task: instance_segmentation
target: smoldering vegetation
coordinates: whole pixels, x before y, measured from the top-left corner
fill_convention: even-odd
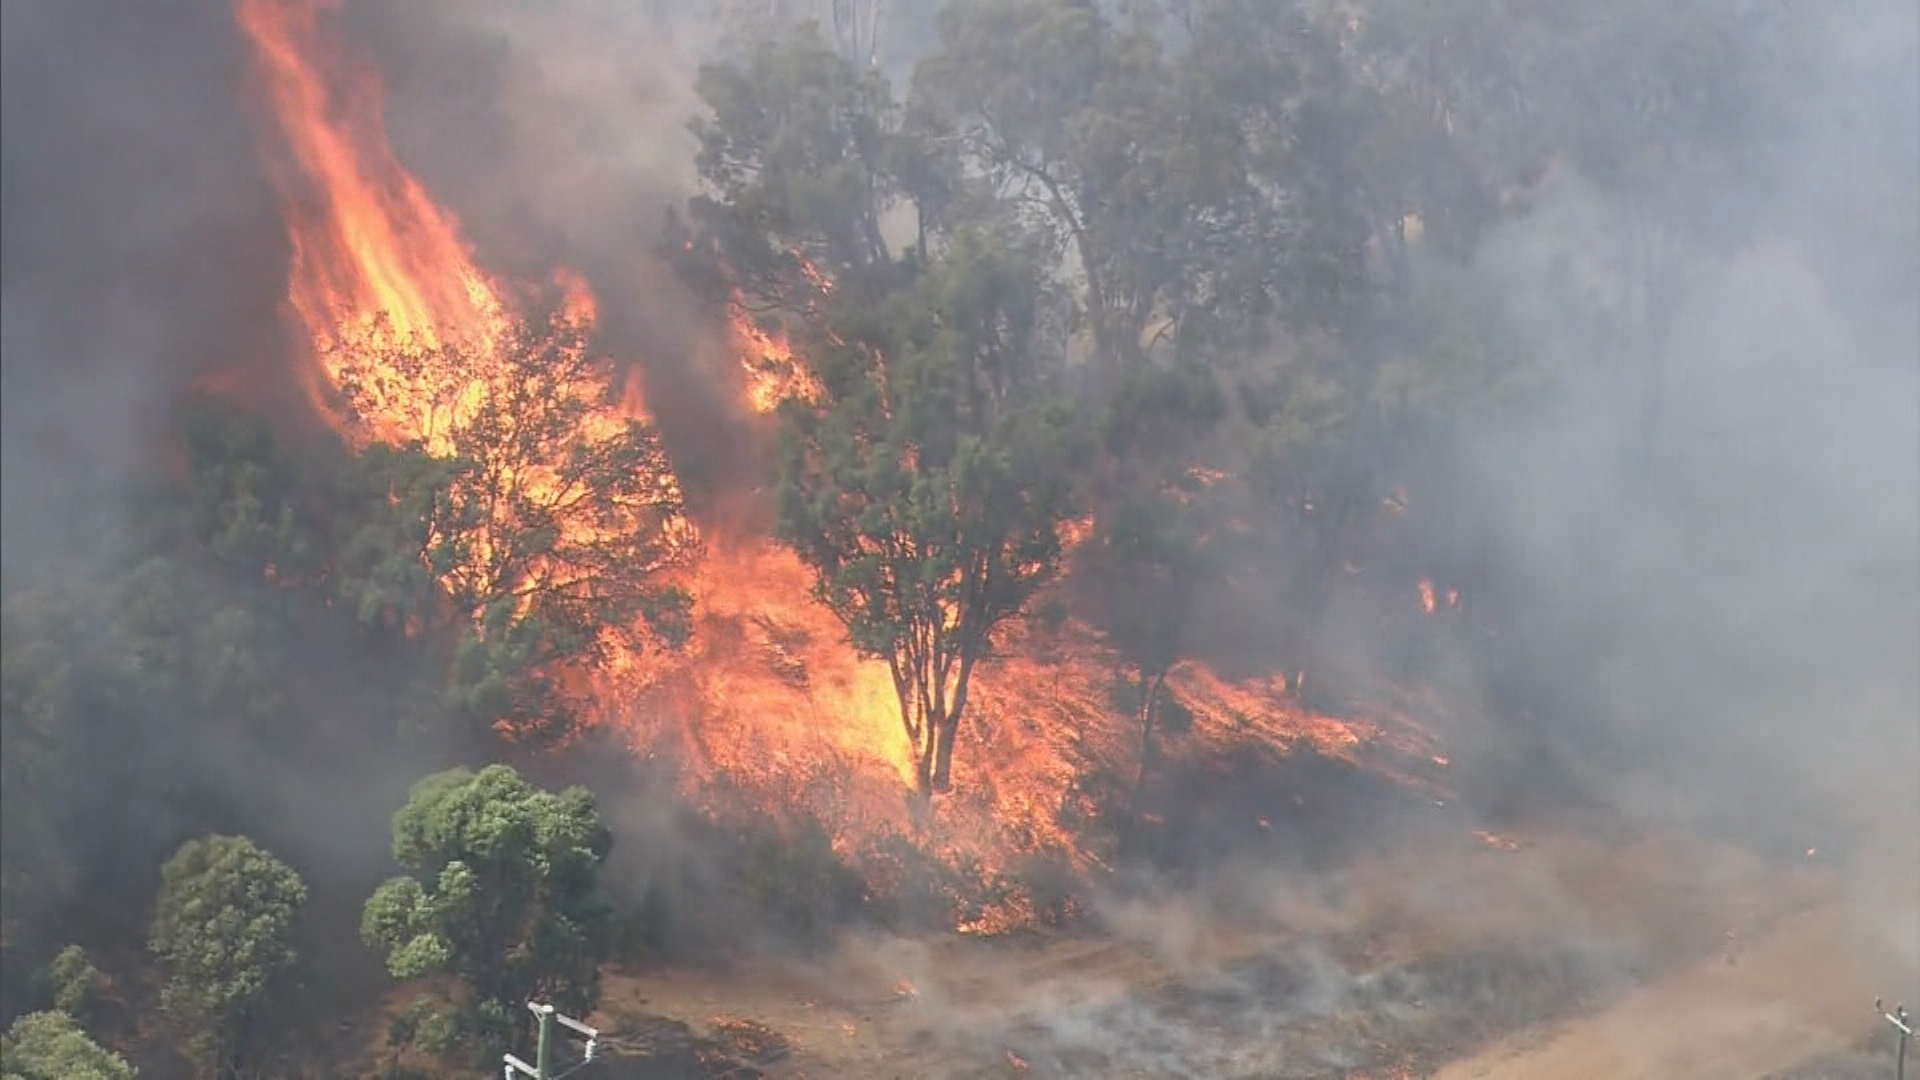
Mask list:
[[[1475,723],[1448,730],[1451,790],[1443,800],[1312,760],[1247,769],[1171,762],[1143,797],[1157,822],[1133,827],[1120,873],[1061,885],[1077,899],[1071,930],[1099,936],[1128,959],[1029,973],[1049,945],[1013,937],[945,963],[919,935],[953,921],[960,882],[916,864],[886,911],[822,830],[697,814],[676,796],[672,763],[636,764],[616,741],[524,763],[529,773],[594,787],[618,839],[611,868],[625,915],[622,958],[639,967],[770,949],[908,979],[922,1075],[1321,1077],[1430,1070],[1486,1041],[1608,1001],[1669,965],[1726,948],[1725,910],[1783,890],[1772,873],[1795,861],[1841,876],[1860,940],[1890,980],[1920,981],[1920,932],[1911,914],[1920,850],[1886,823],[1912,802],[1920,737],[1920,206],[1920,53],[1912,13],[1890,0],[1794,8],[1793,51],[1742,82],[1744,127],[1605,131],[1600,114],[1456,251],[1447,220],[1415,221],[1406,281],[1492,358],[1530,357],[1533,374],[1498,409],[1462,410],[1440,452],[1401,461],[1419,536],[1382,557],[1465,597],[1457,628],[1412,640],[1382,631],[1369,594],[1334,597],[1316,627],[1329,703],[1374,680],[1434,688]],[[62,633],[8,633],[8,666],[49,655],[96,689],[137,650],[179,640],[183,685],[165,710],[63,698],[85,737],[59,753],[86,790],[8,785],[8,847],[29,851],[28,819],[47,818],[100,910],[57,919],[65,933],[144,910],[154,865],[180,840],[213,826],[252,832],[337,896],[315,942],[352,934],[358,899],[387,871],[387,821],[410,781],[436,766],[493,754],[472,732],[383,735],[433,714],[408,657],[335,624],[330,601],[289,608],[232,563],[150,563],[145,529],[180,477],[151,474],[188,432],[228,430],[196,409],[207,373],[242,371],[246,407],[283,427],[300,412],[281,312],[288,248],[244,99],[243,53],[223,3],[175,5],[168,15],[74,0],[5,8],[5,543],[9,624],[56,596]],[[605,301],[599,331],[610,351],[643,365],[649,403],[693,498],[719,501],[763,484],[762,451],[714,318],[657,253],[661,217],[692,189],[699,63],[732,53],[736,29],[671,4],[349,4],[348,27],[385,73],[393,143],[504,275],[536,278],[558,263],[581,267]],[[1208,594],[1196,654],[1227,669],[1290,648],[1281,616],[1299,596],[1277,571]],[[922,5],[899,4],[884,49],[900,71],[939,46]],[[1562,836],[1579,827],[1599,848],[1509,858],[1472,831]],[[1294,540],[1271,508],[1235,492],[1230,511],[1281,566]],[[1529,82],[1539,111],[1631,82],[1572,70]],[[686,1073],[754,1057],[666,1031]],[[270,642],[275,663],[237,676],[220,667],[235,641]],[[1711,837],[1713,855],[1638,855],[1647,836]],[[1685,43],[1628,59],[1652,83],[1691,59]],[[1755,5],[1698,5],[1738,47]],[[38,923],[61,902],[14,891],[7,920]],[[1780,1078],[1866,1075],[1862,1062],[1837,1058]],[[9,755],[33,751],[9,701]],[[259,495],[246,481],[204,473],[191,482]],[[343,985],[368,975],[363,959],[341,961]]]

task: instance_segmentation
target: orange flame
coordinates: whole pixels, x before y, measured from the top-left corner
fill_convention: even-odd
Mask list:
[[[812,402],[818,399],[819,388],[811,372],[796,355],[786,334],[782,331],[763,328],[736,297],[729,314],[730,329],[747,381],[747,405],[757,414],[770,414],[790,397]]]
[[[453,216],[435,204],[386,143],[377,74],[353,63],[320,15],[329,1],[234,0],[237,20],[254,48],[258,81],[285,153],[272,156],[272,174],[285,202],[293,256],[287,302],[314,346],[309,385],[316,403],[353,439],[417,443],[445,455],[478,407],[515,375],[503,354],[518,317],[502,288],[477,266]],[[675,655],[614,649],[601,668],[578,675],[594,692],[598,713],[645,751],[673,744],[691,761],[691,794],[701,795],[703,781],[723,777],[775,807],[820,817],[845,855],[869,839],[910,827],[911,755],[885,665],[857,657],[835,617],[811,598],[812,576],[792,553],[752,537],[702,538],[682,521],[684,549],[705,542],[702,560],[679,567],[697,601],[692,648]],[[1117,660],[1090,627],[1071,619],[1050,628],[1016,625],[978,673],[942,825],[942,842],[988,859],[1012,851],[1060,850],[1083,866],[1094,864],[1069,819],[1086,817],[1081,781],[1096,774],[1133,775],[1138,769],[1139,737],[1112,701]],[[1173,671],[1166,686],[1192,719],[1182,733],[1162,736],[1194,753],[1215,753],[1253,741],[1282,748],[1301,746],[1383,770],[1445,761],[1427,735],[1408,721],[1369,722],[1320,715],[1298,705],[1298,677],[1232,681],[1191,661]],[[781,332],[758,325],[738,301],[730,312],[731,336],[745,374],[745,404],[764,414],[789,397],[815,398],[818,382]],[[594,402],[579,436],[589,441],[610,437],[645,410],[637,381],[616,396],[611,367],[593,367],[562,391]],[[1034,920],[1033,904],[1019,896],[961,916],[963,929],[988,934]],[[595,319],[597,303],[584,278],[556,271],[561,317],[583,327]],[[520,462],[513,480],[536,493],[555,481],[546,465]],[[1061,527],[1069,548],[1083,542],[1093,523],[1080,519]],[[1434,607],[1432,584],[1422,582],[1423,607]],[[806,263],[823,294],[833,283]],[[396,345],[417,362],[394,365]],[[657,477],[677,495],[677,478]]]
[[[1518,851],[1523,844],[1518,839],[1486,830],[1476,830],[1475,835],[1477,839],[1490,848],[1505,851]]]
[[[372,71],[359,70],[351,80],[330,80],[315,60],[323,56],[335,59],[334,68],[346,68],[344,56],[319,14],[331,1],[236,0],[236,20],[254,48],[256,74],[285,141],[286,155],[270,159],[271,174],[287,205],[293,256],[288,300],[312,337],[324,365],[326,381],[309,385],[317,397],[343,382],[339,346],[355,336],[373,334],[430,349],[457,341],[487,349],[505,329],[505,309],[494,283],[474,265],[453,217],[434,203],[417,180],[394,160],[385,136],[382,83]],[[431,372],[375,382],[368,386],[376,438],[444,441],[444,426],[427,405],[470,395],[468,387],[433,384],[457,373]]]
[[[453,215],[437,206],[391,152],[382,122],[382,86],[374,71],[353,65],[323,16],[331,0],[235,0],[236,20],[254,47],[256,73],[285,153],[269,156],[270,171],[285,200],[292,256],[288,301],[310,337],[316,362],[307,374],[319,411],[355,441],[417,442],[437,456],[452,455],[456,437],[490,401],[506,401],[524,377],[510,358],[515,317],[495,282],[475,265]],[[593,445],[619,436],[628,418],[645,415],[637,384],[611,395],[613,372],[607,365],[581,363],[553,390],[588,406],[579,438]],[[499,481],[540,505],[554,505],[570,497],[551,462],[506,460]],[[597,315],[595,298],[583,276],[562,268],[552,275],[559,294],[558,319],[585,329]],[[677,479],[658,478],[669,498],[677,498]],[[475,562],[484,566],[491,553],[484,535]],[[474,566],[456,569],[455,575],[482,573]]]

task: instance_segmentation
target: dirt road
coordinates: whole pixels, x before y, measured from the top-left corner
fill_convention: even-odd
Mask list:
[[[1607,1009],[1525,1039],[1515,1039],[1444,1069],[1435,1080],[1752,1080],[1850,1046],[1873,1027],[1871,987],[1909,987],[1915,976],[1911,934],[1896,925],[1891,937],[1875,932],[1860,906],[1839,901],[1785,918],[1752,942],[1732,942],[1724,953],[1676,972],[1634,992]],[[1919,907],[1873,904],[1887,918],[1912,920]]]

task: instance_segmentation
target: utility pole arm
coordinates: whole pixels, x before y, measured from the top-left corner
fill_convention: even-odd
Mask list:
[[[515,1080],[516,1071],[533,1080],[552,1080],[550,1048],[552,1024],[557,1021],[563,1026],[587,1038],[582,1065],[595,1059],[598,1043],[598,1030],[579,1020],[560,1014],[550,1003],[528,1002],[528,1008],[539,1020],[536,1064],[530,1066],[510,1053],[505,1055],[505,1080]]]
[[[1896,1080],[1905,1080],[1905,1063],[1908,1044],[1913,1034],[1912,1022],[1904,1005],[1896,1005],[1892,1012],[1887,1012],[1881,999],[1876,999],[1874,1007],[1876,1011],[1893,1027],[1899,1032],[1896,1056]]]

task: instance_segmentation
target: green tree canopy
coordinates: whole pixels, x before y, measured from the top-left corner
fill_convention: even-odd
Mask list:
[[[161,996],[164,1009],[185,1029],[188,1049],[214,1075],[238,1069],[257,1040],[256,1020],[296,957],[293,938],[297,917],[308,895],[295,871],[245,837],[216,836],[188,842],[162,868],[163,881],[150,934],[150,948],[168,977]]]
[[[883,78],[849,63],[808,27],[760,43],[739,61],[702,67],[695,89],[711,114],[690,125],[700,145],[695,165],[707,191],[689,204],[693,221],[720,264],[706,268],[758,313],[804,314],[816,308],[828,285],[859,290],[885,284],[895,260],[882,230],[884,215],[910,193],[895,172],[914,158],[900,133],[899,111]]]
[[[978,181],[998,216],[1011,219],[1072,265],[1077,310],[1102,362],[1137,360],[1159,348],[1181,356],[1243,342],[1275,310],[1278,257],[1287,246],[1276,204],[1252,183],[1245,132],[1203,72],[1190,67],[1142,23],[1118,24],[1090,0],[988,0],[947,6],[940,16],[938,49],[916,68],[909,112],[927,140],[953,146],[967,176]]]
[[[121,1057],[95,1043],[72,1017],[58,1010],[20,1016],[0,1040],[0,1075],[6,1080],[133,1080],[138,1071]]]
[[[77,945],[68,945],[57,954],[44,973],[55,1009],[75,1018],[88,1017],[99,1004],[99,996],[105,982],[103,975],[92,963],[84,949]]]
[[[576,787],[558,793],[536,790],[508,766],[494,764],[476,773],[459,768],[422,779],[393,821],[393,854],[409,874],[384,883],[367,902],[361,927],[365,941],[385,954],[388,970],[398,980],[449,972],[461,979],[471,993],[470,1007],[459,1017],[475,1034],[493,1043],[507,1044],[529,1000],[540,999],[576,1016],[592,1010],[599,993],[598,965],[610,954],[613,908],[601,885],[601,867],[612,843],[589,791]]]

